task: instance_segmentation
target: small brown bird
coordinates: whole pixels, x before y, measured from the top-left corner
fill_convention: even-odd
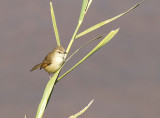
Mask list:
[[[65,61],[66,55],[68,53],[66,53],[64,48],[62,46],[58,46],[54,49],[52,49],[54,50],[50,52],[44,59],[42,63],[38,64],[31,69],[30,71],[36,70],[38,68],[42,69],[43,68],[47,73],[48,71],[49,76],[57,71],[62,65]]]

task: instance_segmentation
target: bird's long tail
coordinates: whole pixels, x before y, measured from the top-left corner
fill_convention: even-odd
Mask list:
[[[41,64],[37,64],[37,65],[33,67],[30,71],[36,70],[36,69],[41,67]]]

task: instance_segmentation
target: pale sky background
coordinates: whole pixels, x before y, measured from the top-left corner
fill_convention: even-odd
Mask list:
[[[75,41],[70,52],[70,54],[81,45],[91,39],[102,34],[105,35],[112,30],[120,27],[120,30],[116,36],[104,47],[68,75],[61,81],[57,85],[54,90],[49,104],[44,114],[44,118],[66,118],[76,113],[86,106],[90,100],[94,99],[94,102],[84,115],[79,118],[160,118],[160,29],[159,31],[160,24],[160,0],[145,0],[145,2],[140,6],[126,15],[111,23]],[[48,74],[43,70],[37,70],[33,72],[28,71],[35,65],[41,62],[48,52],[52,50],[56,45],[54,33],[51,20],[50,11],[49,0],[0,0],[0,66],[0,118],[24,118],[25,113],[28,118],[34,118],[45,87],[49,79]],[[66,48],[77,24],[78,19],[81,7],[82,0],[52,0],[55,12],[58,27],[62,45]],[[95,24],[115,16],[129,9],[141,0],[94,0],[90,8],[81,27],[79,32],[88,28]],[[62,72],[64,73],[90,51],[99,41],[96,41],[82,50],[67,63]]]

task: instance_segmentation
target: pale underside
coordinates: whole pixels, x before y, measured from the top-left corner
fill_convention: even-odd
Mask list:
[[[56,58],[52,59],[52,63],[44,68],[47,72],[51,74],[56,72],[62,65],[64,61],[64,58],[60,57],[54,57]]]

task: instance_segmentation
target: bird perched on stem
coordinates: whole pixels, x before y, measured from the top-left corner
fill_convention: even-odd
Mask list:
[[[47,73],[48,71],[49,76],[57,71],[62,65],[65,61],[66,55],[68,53],[66,53],[64,48],[62,46],[58,46],[49,53],[48,54],[44,59],[42,63],[35,65],[30,71],[36,70],[38,68],[42,69],[43,68]]]

